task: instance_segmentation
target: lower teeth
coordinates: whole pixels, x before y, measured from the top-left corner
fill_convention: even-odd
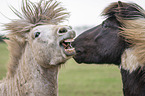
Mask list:
[[[65,49],[65,51],[70,52],[68,53],[74,52],[74,48],[70,49]]]

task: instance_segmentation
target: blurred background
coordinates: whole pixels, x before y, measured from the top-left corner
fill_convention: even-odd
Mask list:
[[[113,2],[117,2],[119,0],[59,0],[57,1],[61,1],[63,6],[70,12],[70,17],[68,21],[63,24],[71,25],[76,31],[77,29],[77,35],[84,31],[85,30],[92,27],[97,25],[101,23],[105,18],[103,17],[101,17],[101,13],[104,9],[107,6],[111,3]],[[16,9],[20,10],[21,6],[21,0],[0,0],[1,1],[0,6],[0,13],[1,11],[0,18],[0,24],[6,23],[10,21],[9,19],[15,19],[18,17],[10,10],[9,6],[11,5],[15,7]],[[126,2],[133,2],[138,4],[145,9],[145,0],[121,0],[119,1]],[[36,2],[40,1],[38,0],[32,0],[30,1]],[[2,29],[0,26],[0,30]],[[1,31],[0,33],[2,33]]]
[[[65,63],[60,70],[59,77],[59,96],[122,96],[122,83],[121,78],[120,71],[118,67],[114,65],[110,65],[110,66],[106,64],[104,65],[97,65],[93,64],[89,65],[81,64],[77,64],[72,58]],[[70,12],[70,17],[68,21],[63,24],[70,25],[74,28],[78,35],[84,31],[95,26],[96,26],[102,22],[105,18],[101,17],[101,13],[105,7],[107,7],[110,3],[118,1],[119,0],[58,0],[61,1],[63,6]],[[10,10],[9,6],[13,5],[16,9],[20,10],[21,6],[21,0],[0,0],[1,1],[0,6],[0,34],[3,34],[7,33],[3,30],[2,24],[10,22],[10,19],[17,19],[17,16]],[[7,49],[7,45],[3,42],[1,42],[1,36],[0,39],[0,80],[6,76],[7,68],[7,63],[9,58],[8,55],[9,53]],[[132,2],[136,3],[145,9],[145,0],[121,0],[119,1],[126,2]],[[40,0],[30,0],[34,2],[38,2]]]

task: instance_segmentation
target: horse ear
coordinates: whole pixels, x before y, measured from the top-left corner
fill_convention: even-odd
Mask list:
[[[121,1],[118,1],[118,11],[120,16],[121,12],[121,8],[123,8],[123,5]]]
[[[121,1],[118,1],[118,7],[123,7],[123,5]]]

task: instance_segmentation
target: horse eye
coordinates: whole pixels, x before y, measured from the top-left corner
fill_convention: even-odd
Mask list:
[[[103,28],[107,28],[108,27],[106,23],[104,22],[103,21],[102,26]]]
[[[39,37],[40,33],[41,32],[35,32],[34,34],[35,38]]]

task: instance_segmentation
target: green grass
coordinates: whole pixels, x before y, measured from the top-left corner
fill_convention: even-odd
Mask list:
[[[8,56],[9,58],[8,54],[7,45],[4,43],[0,43],[0,79],[1,79],[6,76],[6,71],[7,73],[6,66],[6,65],[8,61]]]
[[[59,81],[59,92],[60,96],[122,96],[122,87],[121,78],[119,70],[117,66],[110,65],[87,65],[83,64],[79,65],[72,59],[68,61],[67,62],[60,70]]]
[[[76,63],[73,59],[68,60],[64,66],[63,64],[59,72],[59,96],[122,96],[122,87],[121,78],[119,70],[117,66],[110,65],[100,65],[90,64],[92,65],[80,64],[80,65]],[[0,43],[0,79],[1,79],[6,76],[6,65],[8,61],[8,54],[7,45],[4,43]]]

